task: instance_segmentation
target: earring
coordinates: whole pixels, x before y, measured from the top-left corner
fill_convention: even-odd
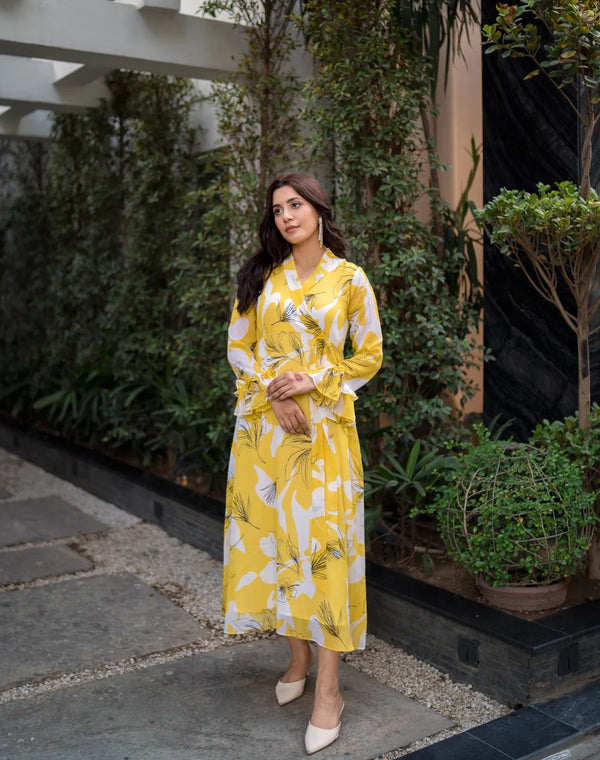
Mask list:
[[[318,223],[318,240],[320,245],[323,246],[323,221],[321,216],[319,216]]]

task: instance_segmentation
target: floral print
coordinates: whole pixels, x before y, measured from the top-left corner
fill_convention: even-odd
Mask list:
[[[236,422],[228,476],[225,529],[223,607],[226,633],[275,628],[280,634],[314,641],[324,647],[342,652],[365,647],[366,609],[362,464],[354,414],[355,392],[377,372],[382,362],[382,338],[375,299],[366,275],[361,268],[326,251],[310,278],[300,283],[292,255],[269,276],[254,308],[242,315],[234,308],[229,331],[228,357],[237,378]],[[315,382],[315,391],[295,397],[310,424],[310,435],[284,433],[267,399],[268,382],[285,370],[307,373]],[[344,347],[349,332],[352,354],[344,358]]]

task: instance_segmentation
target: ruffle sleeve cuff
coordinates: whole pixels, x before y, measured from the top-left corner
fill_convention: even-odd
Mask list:
[[[310,393],[315,403],[320,406],[331,406],[337,402],[342,392],[343,378],[343,374],[330,368],[320,371],[308,373],[315,384],[315,390]]]
[[[236,376],[236,389],[237,403],[235,412],[237,416],[241,416],[253,413],[263,412],[270,407],[270,403],[267,397],[267,386],[256,376],[242,374]]]
[[[354,401],[357,397],[353,390],[344,381],[344,373],[331,368],[320,371],[308,373],[315,384],[315,390],[311,392],[311,397],[317,406],[326,408],[329,416],[334,419],[350,423],[354,422]]]

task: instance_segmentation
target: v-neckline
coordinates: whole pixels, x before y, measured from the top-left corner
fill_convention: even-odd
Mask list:
[[[282,272],[290,296],[295,308],[301,312],[304,312],[306,308],[306,299],[314,287],[327,273],[331,269],[334,256],[329,249],[325,249],[320,261],[309,276],[301,283],[297,272],[293,256],[291,252],[282,264]]]
[[[297,281],[304,293],[308,293],[315,283],[318,274],[322,272],[324,263],[329,257],[329,253],[328,249],[324,249],[322,253],[321,257],[309,275],[303,280],[301,280],[297,270],[295,261],[292,254],[291,258]]]

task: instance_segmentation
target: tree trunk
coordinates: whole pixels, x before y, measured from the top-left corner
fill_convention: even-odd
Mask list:
[[[596,580],[600,579],[600,536],[597,532],[593,537],[590,543],[590,547],[588,551],[588,577],[591,579]]]
[[[124,261],[129,259],[128,242],[128,225],[126,213],[125,171],[126,151],[126,132],[125,119],[119,115],[118,122],[118,172],[120,187],[120,193],[121,199],[119,213],[119,230]]]
[[[269,163],[270,153],[269,139],[271,131],[271,112],[274,105],[271,101],[271,97],[267,83],[272,73],[271,44],[271,36],[273,5],[272,0],[265,0],[263,4],[264,20],[264,48],[260,51],[262,58],[262,75],[265,86],[261,94],[260,112],[261,116],[260,132],[259,179],[258,193],[260,198],[264,198],[267,188],[267,168]]]
[[[592,101],[592,95],[586,87],[585,94],[585,106],[584,111],[581,116],[581,120],[584,128],[583,141],[581,148],[581,160],[580,169],[581,173],[580,182],[580,191],[581,195],[584,199],[588,199],[591,187],[591,170],[593,154],[593,136],[595,128],[594,105]]]
[[[364,179],[365,210],[372,210],[375,197],[380,185],[380,181],[369,173]],[[381,261],[381,246],[379,242],[374,242],[370,250],[367,251],[365,263],[368,267],[376,267]],[[378,293],[378,300],[384,307],[387,302],[387,298],[382,288]]]
[[[579,429],[585,428],[588,424],[589,417],[591,410],[591,387],[590,364],[589,337],[589,314],[586,302],[584,307],[578,307],[577,324],[578,373],[578,425]]]
[[[579,429],[584,429],[589,423],[589,417],[591,410],[591,387],[589,341],[589,312],[586,304],[583,308],[578,308],[577,329],[578,364],[578,423]],[[590,547],[588,551],[588,559],[587,572],[590,579],[600,580],[600,535],[597,530],[590,543]],[[596,511],[600,505],[596,503]]]

